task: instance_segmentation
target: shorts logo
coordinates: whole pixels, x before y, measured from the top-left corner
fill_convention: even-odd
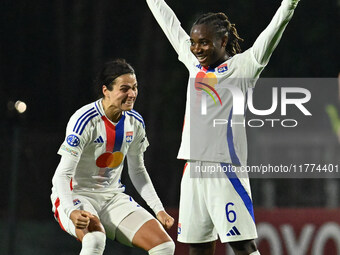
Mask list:
[[[82,202],[78,199],[74,199],[73,202],[74,206],[75,206],[81,203]]]
[[[235,225],[226,235],[229,236],[234,236],[239,235],[237,236],[241,235],[239,231],[236,227]]]
[[[128,131],[130,132],[126,132],[126,142],[129,143],[132,141],[133,137],[133,131]]]
[[[178,223],[178,232],[176,233],[181,234],[181,223]]]
[[[217,73],[223,73],[227,71],[228,69],[228,68],[227,64],[222,64],[224,65],[219,66],[217,71],[219,72]]]
[[[69,145],[73,147],[75,147],[79,145],[80,143],[80,139],[75,135],[69,135],[66,140]]]

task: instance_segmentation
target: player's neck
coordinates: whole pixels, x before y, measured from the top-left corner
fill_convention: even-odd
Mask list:
[[[226,53],[226,54],[214,63],[213,64],[208,67],[210,68],[215,68],[222,64],[223,63],[231,57]]]
[[[105,114],[108,119],[115,123],[119,122],[120,118],[121,120],[122,113],[121,111],[117,112],[114,111],[110,109],[109,108],[106,112],[105,110]]]
[[[122,115],[122,111],[116,107],[112,105],[108,105],[105,101],[104,99],[102,102],[102,103],[105,114],[108,119],[115,123],[117,123],[120,119]]]

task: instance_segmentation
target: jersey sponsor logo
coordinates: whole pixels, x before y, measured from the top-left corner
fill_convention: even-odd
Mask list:
[[[213,100],[216,105],[217,103],[213,95],[214,93],[221,105],[222,107],[222,102],[220,97],[216,90],[215,91],[215,86],[216,86],[218,82],[217,78],[215,74],[210,72],[211,73],[207,73],[200,71],[202,72],[197,73],[195,80],[195,89],[199,91],[203,91],[210,96]]]
[[[82,202],[78,199],[74,199],[73,202],[74,206],[75,206],[81,203]]]
[[[75,147],[79,145],[80,144],[80,140],[77,136],[72,134],[73,135],[69,135],[66,140],[69,145],[73,147]]]
[[[227,64],[224,64],[220,66],[217,68],[218,73],[223,73],[227,71],[228,69],[228,68]]]
[[[180,234],[181,234],[181,223],[178,223],[178,228],[177,233]]]
[[[237,228],[235,227],[237,226],[233,226],[231,230],[230,228],[230,231],[225,235],[230,236],[240,236],[241,234]]]
[[[130,132],[126,132],[126,142],[128,143],[132,142],[133,138],[133,131],[128,131]]]
[[[93,142],[96,143],[104,143],[104,141],[102,137],[100,136]]]
[[[115,168],[119,166],[123,161],[124,157],[124,155],[123,153],[119,151],[116,151],[112,153],[110,152],[106,152],[102,154],[96,159],[96,163],[97,167],[102,168]]]

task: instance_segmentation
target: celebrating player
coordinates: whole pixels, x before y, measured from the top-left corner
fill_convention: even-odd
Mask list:
[[[175,247],[172,240],[162,227],[168,229],[173,225],[174,219],[165,212],[162,204],[155,191],[144,165],[143,154],[148,145],[143,118],[133,108],[138,93],[136,76],[133,68],[125,60],[120,59],[107,62],[98,77],[97,83],[103,94],[102,98],[79,109],[70,119],[67,126],[66,137],[58,152],[61,156],[61,160],[57,168],[52,181],[53,185],[51,198],[55,217],[62,229],[82,242],[81,255],[92,255],[103,254],[105,246],[106,236],[112,240],[116,240],[126,245],[139,247],[154,255],[173,255]],[[128,172],[133,184],[139,193],[156,215],[158,222],[153,216],[140,206],[129,196],[123,193],[125,189],[120,180],[125,158],[127,158]]]
[[[243,123],[244,115],[233,114],[233,99],[230,92],[222,87],[223,82],[233,79],[235,87],[242,92],[244,98],[248,89],[254,87],[255,81],[268,63],[271,55],[278,43],[286,26],[291,18],[299,0],[283,0],[280,7],[267,28],[259,36],[251,48],[242,53],[239,43],[241,39],[235,27],[224,13],[207,13],[198,18],[192,27],[189,36],[183,29],[175,14],[163,0],[146,0],[155,18],[189,72],[189,77],[185,121],[178,158],[187,160],[184,173],[182,179],[179,214],[178,241],[185,243],[190,243],[190,255],[214,254],[216,240],[218,235],[222,242],[228,242],[236,254],[259,254],[254,240],[257,236],[250,187],[248,177],[244,178],[228,170],[219,178],[203,178],[199,176],[190,177],[190,172],[203,167],[209,167],[229,169],[233,167],[245,166],[247,162],[247,147],[245,125],[230,125],[235,122]],[[221,118],[221,113],[225,113],[224,118],[228,118],[228,124],[212,128],[211,119]],[[197,101],[202,106],[200,111],[197,107]]]

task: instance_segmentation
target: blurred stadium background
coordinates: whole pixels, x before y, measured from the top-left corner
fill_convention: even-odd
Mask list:
[[[164,205],[176,215],[179,197],[179,186],[184,162],[176,159],[179,146],[184,114],[187,72],[184,66],[178,62],[177,56],[153,18],[144,1],[90,0],[66,1],[54,0],[48,1],[2,0],[0,10],[1,27],[0,52],[0,113],[2,117],[0,146],[1,150],[0,170],[0,253],[8,255],[31,254],[38,255],[42,254],[57,255],[78,254],[81,244],[63,232],[53,218],[49,197],[52,177],[59,160],[56,152],[63,139],[66,124],[71,114],[80,107],[96,99],[93,83],[96,73],[104,61],[122,56],[136,68],[139,85],[139,95],[135,108],[145,119],[150,146],[145,155],[147,168]],[[340,254],[340,183],[338,178],[325,179],[252,179],[251,183],[263,254]],[[301,0],[294,16],[262,77],[285,77],[336,78],[339,72],[340,0]],[[313,106],[313,115],[320,116],[308,129],[301,132],[277,132],[271,128],[249,130],[249,164],[270,163],[340,163],[340,147],[325,111],[326,104],[334,104],[339,109],[337,83],[333,86],[313,88],[324,95],[324,101],[317,101]],[[269,22],[281,1],[251,0],[233,1],[167,0],[188,32],[197,14],[209,11],[223,11],[228,15],[245,41],[241,47],[247,50]],[[135,249],[126,248],[109,240],[105,254],[147,254]],[[27,103],[27,112],[19,114],[9,106],[18,99]],[[124,179],[128,192],[144,206],[125,173]],[[230,254],[226,247],[219,245],[218,254]],[[187,254],[182,246],[178,246],[177,255]],[[175,237],[175,226],[172,232]]]

